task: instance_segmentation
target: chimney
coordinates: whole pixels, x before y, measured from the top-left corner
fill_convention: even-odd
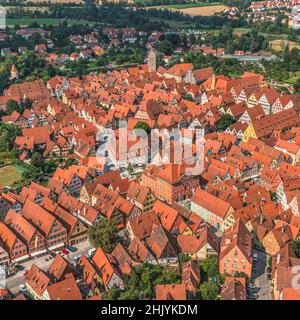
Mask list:
[[[263,218],[264,218],[262,214],[260,217],[260,224],[263,224]]]

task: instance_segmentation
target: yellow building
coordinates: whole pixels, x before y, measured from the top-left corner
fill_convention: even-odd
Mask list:
[[[245,131],[244,130],[243,137],[243,142],[247,142],[249,138],[249,137],[256,138],[257,138],[254,128],[252,124],[253,123],[250,123]]]

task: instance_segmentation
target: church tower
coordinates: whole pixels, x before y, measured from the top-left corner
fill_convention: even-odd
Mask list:
[[[148,68],[149,72],[153,72],[156,71],[156,59],[157,61],[156,53],[154,49],[150,49],[149,53],[148,54]]]
[[[214,73],[213,72],[211,83],[211,90],[214,90],[216,86],[216,78]]]

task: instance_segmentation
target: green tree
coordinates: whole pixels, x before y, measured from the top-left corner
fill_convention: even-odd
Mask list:
[[[129,288],[129,289],[122,292],[121,293],[119,297],[119,300],[138,300],[139,298],[140,291],[136,288]]]
[[[14,142],[16,138],[16,137],[21,135],[21,129],[10,124],[0,124],[0,153],[15,153],[13,147]],[[4,157],[2,156],[4,155],[0,156],[0,157]]]
[[[291,245],[293,250],[298,258],[300,258],[300,240],[295,240],[293,241],[292,241]]]
[[[115,285],[105,291],[104,298],[108,300],[115,300],[119,297],[120,293],[120,291]]]
[[[41,154],[40,156],[39,152],[34,152],[32,155],[31,160],[31,164],[36,167],[40,166],[41,164]]]
[[[7,103],[7,111],[10,115],[13,111],[21,112],[22,111],[19,104],[14,100],[13,99],[9,99]]]
[[[285,63],[289,63],[290,57],[289,47],[287,46],[285,46],[282,56],[283,60]]]
[[[136,123],[134,127],[134,129],[139,129],[144,130],[148,135],[150,131],[150,129],[147,123],[143,122],[144,121],[140,121]]]
[[[186,94],[182,96],[182,99],[189,100],[187,101],[192,101],[193,103],[194,100],[191,94]]]
[[[219,274],[218,257],[215,255],[209,255],[205,260],[200,263],[201,271],[201,276],[206,277],[205,281],[206,280],[213,277],[217,277]]]
[[[124,290],[118,294],[118,299],[123,300],[139,300],[143,299],[150,300],[155,297],[155,286],[159,284],[176,284],[181,282],[181,277],[179,273],[166,268],[160,265],[142,264],[131,271],[130,275],[125,278],[124,285]]]
[[[234,123],[235,123],[235,121],[231,115],[227,114],[222,114],[220,119],[217,124],[217,127],[219,131],[225,131],[228,127]]]
[[[272,256],[268,256],[268,260],[267,260],[269,268],[270,267],[272,267]]]
[[[298,79],[297,80],[297,81],[294,86],[295,92],[300,93],[300,78]]]
[[[208,282],[207,282],[200,284],[199,292],[199,296],[200,300],[219,300],[220,288],[217,283],[210,281]]]
[[[173,51],[174,48],[171,42],[167,40],[164,40],[160,42],[158,46],[158,51],[162,52],[167,55],[171,55]]]
[[[180,267],[183,263],[190,261],[191,259],[189,256],[181,252],[182,253],[179,253],[178,257]]]
[[[103,218],[93,226],[89,231],[89,238],[94,247],[98,248],[99,246],[106,252],[110,253],[114,249],[118,242],[119,238],[117,233],[118,233],[117,225],[116,221],[112,219],[111,220],[105,219],[107,218]]]
[[[130,162],[127,168],[128,173],[131,174],[133,173],[134,169],[131,163]]]

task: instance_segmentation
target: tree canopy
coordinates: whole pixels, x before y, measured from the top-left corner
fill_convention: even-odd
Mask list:
[[[103,218],[93,226],[89,231],[89,238],[94,247],[97,248],[100,246],[104,251],[109,253],[114,249],[117,244],[119,239],[118,235],[118,231],[116,222],[113,219],[109,220],[105,218]]]
[[[235,123],[235,121],[231,115],[227,114],[222,114],[221,117],[222,118],[218,121],[217,126],[218,130],[223,131],[227,129],[228,127],[234,123]]]
[[[148,134],[150,132],[150,128],[149,128],[148,124],[142,121],[140,121],[136,123],[134,127],[134,129],[139,129],[143,130]]]
[[[300,240],[296,240],[292,241],[292,248],[298,258],[300,258]]]
[[[200,284],[199,293],[199,298],[202,300],[219,300],[220,288],[217,283],[213,282],[214,281],[211,281]]]
[[[108,291],[106,295],[107,300],[113,296],[115,299],[124,300],[139,300],[143,299],[150,300],[155,297],[155,286],[159,284],[175,284],[181,282],[181,277],[179,273],[166,268],[160,265],[143,264],[133,269],[129,276],[125,278],[124,290],[118,292],[115,288]]]

